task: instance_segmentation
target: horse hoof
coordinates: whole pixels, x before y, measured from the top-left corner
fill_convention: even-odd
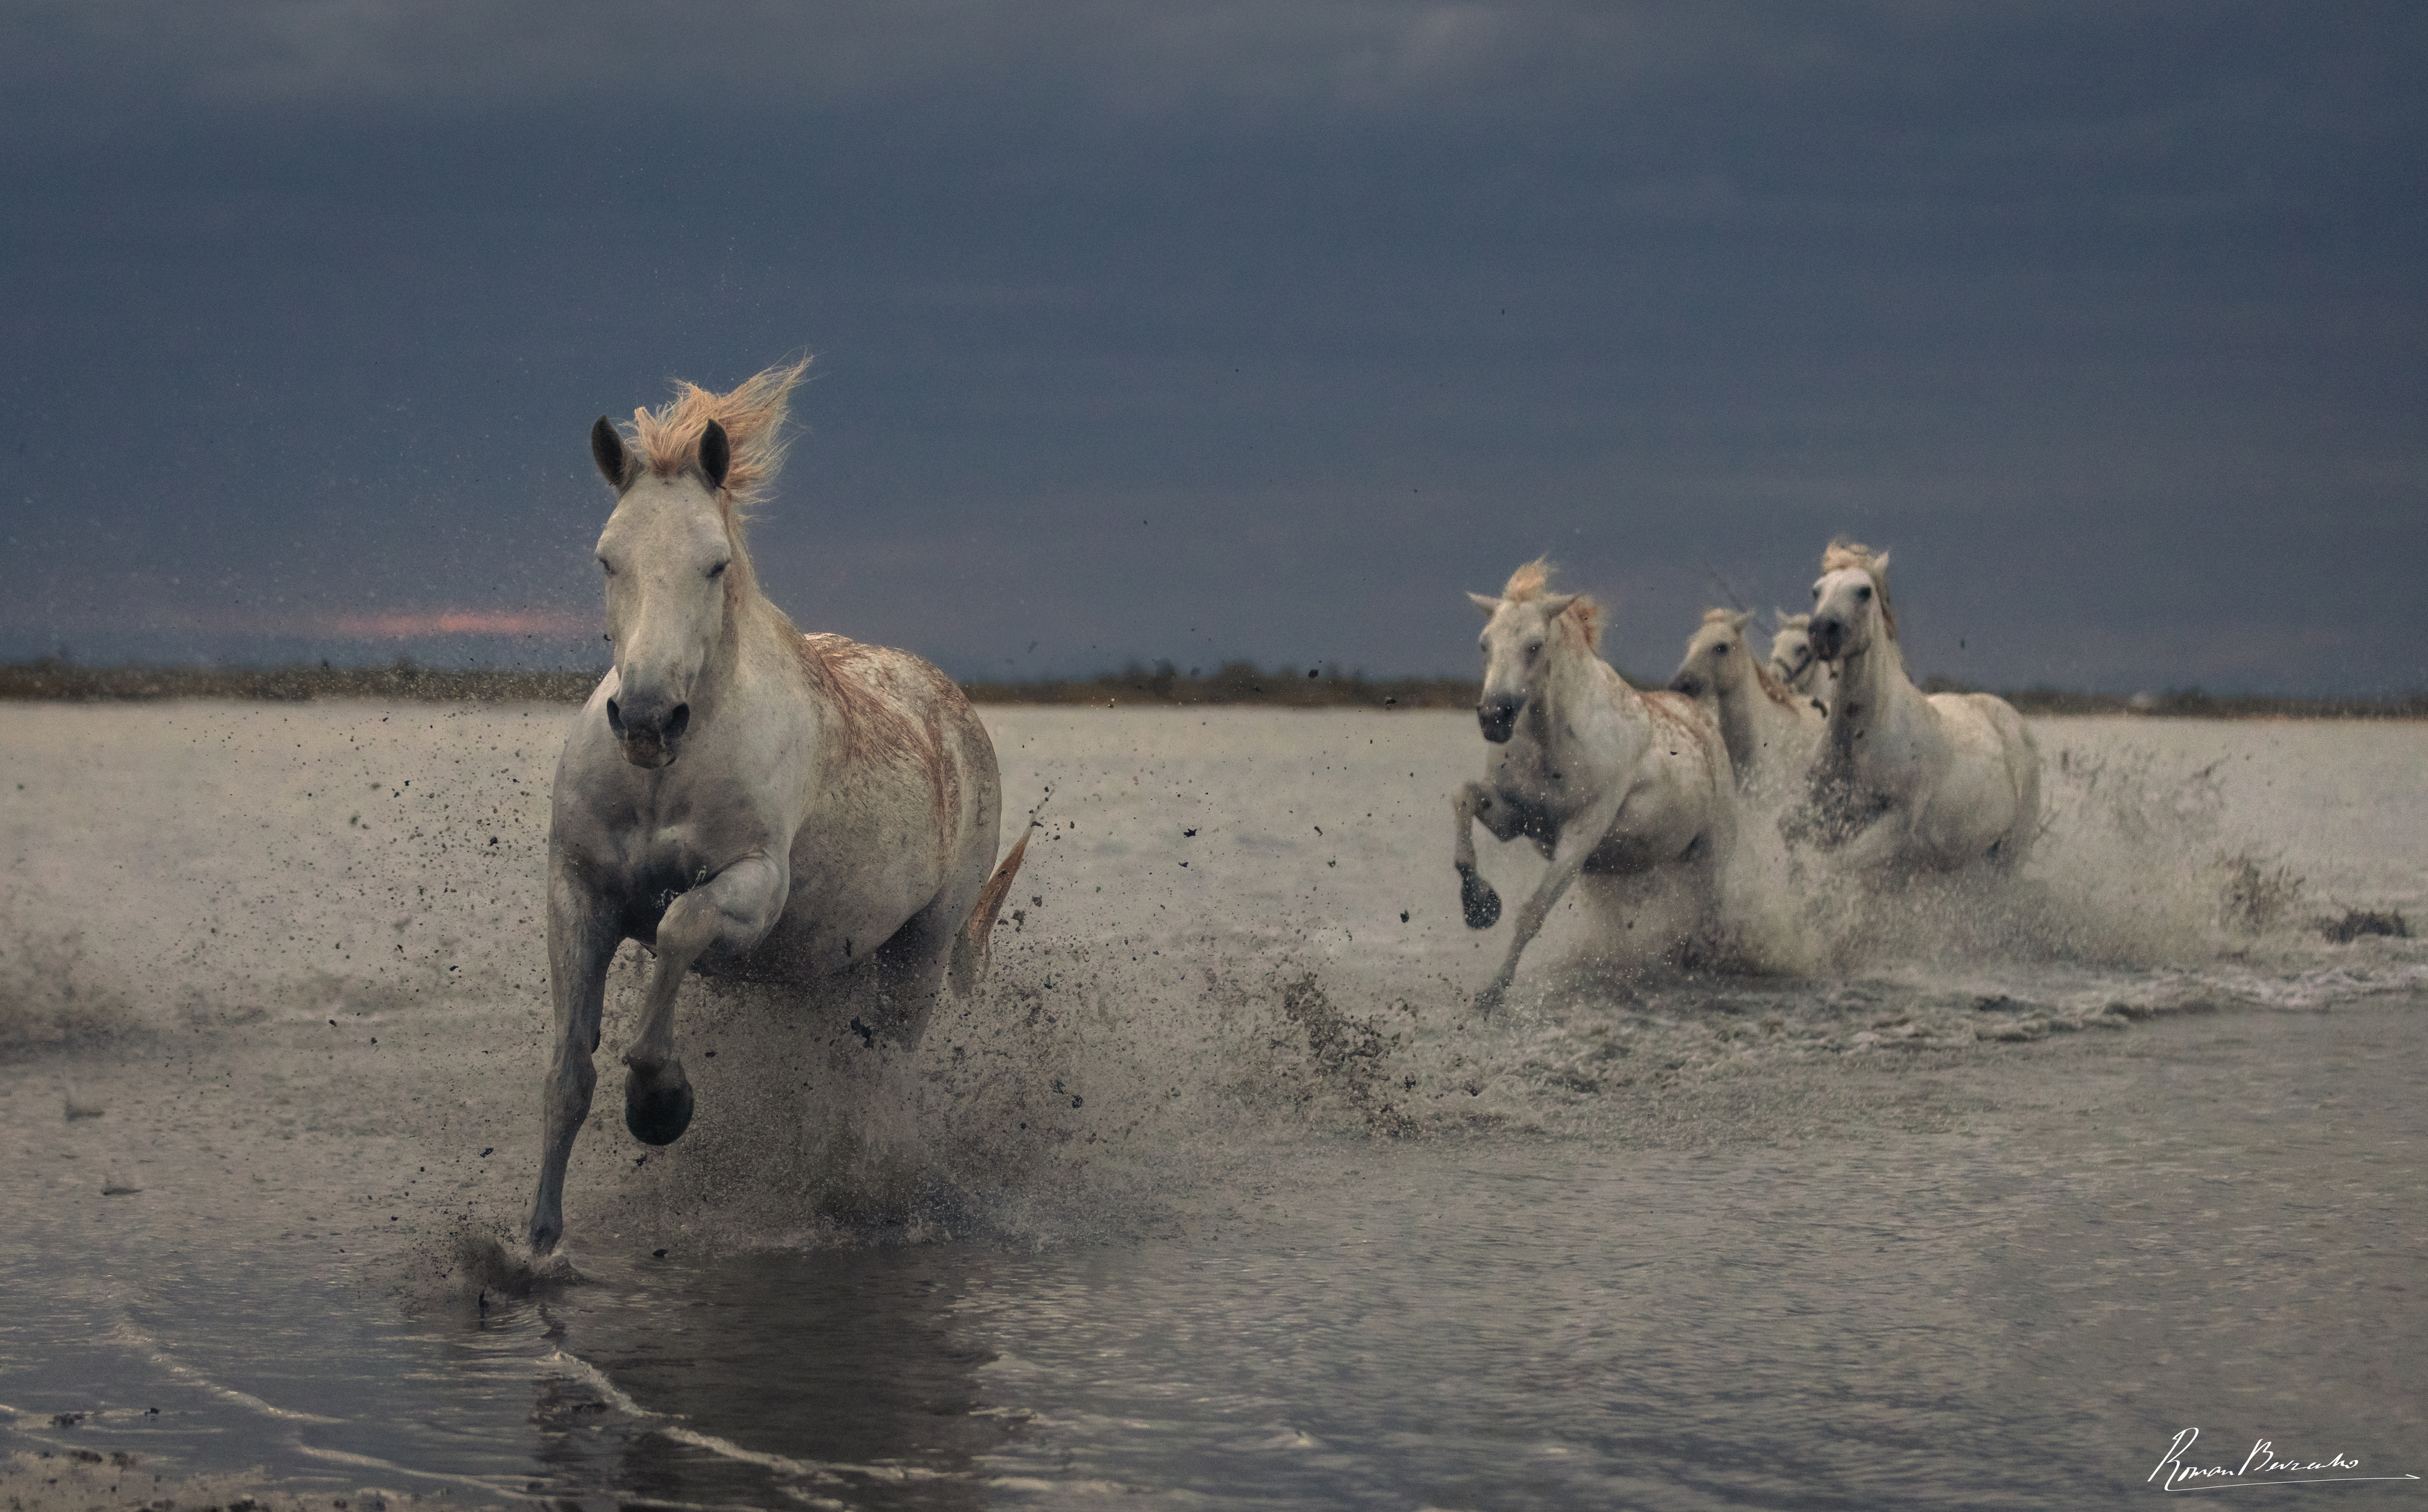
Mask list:
[[[1465,921],[1468,928],[1478,929],[1489,929],[1498,922],[1501,912],[1501,901],[1496,891],[1474,871],[1464,869],[1461,873],[1461,897]]]
[[[687,1129],[694,1111],[694,1096],[687,1085],[627,1097],[626,1125],[635,1138],[648,1144],[661,1146],[672,1143]]]
[[[674,1142],[687,1128],[694,1113],[694,1097],[687,1081],[677,1076],[670,1085],[647,1086],[637,1069],[628,1080],[626,1102],[626,1125],[634,1137],[645,1143],[659,1147]]]

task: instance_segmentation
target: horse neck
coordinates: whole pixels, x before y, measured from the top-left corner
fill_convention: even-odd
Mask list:
[[[1906,673],[1897,641],[1879,633],[1863,651],[1841,658],[1829,716],[1829,728],[1834,739],[1851,739],[1855,733],[1878,728],[1902,701],[1921,698]]]
[[[1649,723],[1649,715],[1636,691],[1589,649],[1555,639],[1552,643],[1552,660],[1545,674],[1544,696],[1538,700],[1539,719],[1535,733],[1538,742],[1548,750],[1564,742],[1561,732],[1574,722],[1568,715],[1599,698],[1615,705],[1623,717],[1633,723]]]
[[[749,680],[742,676],[745,666],[766,665],[771,651],[782,651],[789,622],[779,609],[746,584],[730,597],[720,631],[698,679],[715,697],[746,684]]]
[[[1731,747],[1732,756],[1749,748],[1757,731],[1776,714],[1786,714],[1775,704],[1750,667],[1734,684],[1720,691],[1716,710],[1724,737]]]

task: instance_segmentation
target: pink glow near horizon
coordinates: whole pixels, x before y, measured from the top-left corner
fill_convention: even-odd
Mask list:
[[[461,635],[525,635],[556,639],[594,639],[603,628],[603,615],[555,608],[499,609],[435,608],[361,613],[311,612],[238,605],[199,608],[156,600],[132,616],[118,608],[44,616],[39,621],[15,620],[0,611],[0,632],[79,634],[135,632],[218,635],[393,640]]]
[[[315,621],[308,629],[300,624],[295,628],[303,633],[321,633],[355,639],[405,639],[454,634],[523,634],[567,638],[591,633],[596,616],[549,610],[498,611],[435,610],[328,616]]]

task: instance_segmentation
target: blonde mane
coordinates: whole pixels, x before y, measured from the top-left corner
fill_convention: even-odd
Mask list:
[[[1580,594],[1571,607],[1554,622],[1560,633],[1588,651],[1598,651],[1602,617],[1601,606],[1588,595]],[[1515,601],[1531,601],[1545,597],[1556,567],[1548,557],[1541,557],[1517,567],[1504,585],[1502,598]]]
[[[729,599],[746,599],[757,595],[755,572],[747,551],[744,528],[750,512],[762,502],[781,465],[789,443],[781,434],[791,391],[801,383],[812,360],[806,355],[793,364],[764,370],[728,393],[718,394],[683,380],[675,381],[675,398],[656,410],[637,407],[628,436],[643,468],[663,477],[699,464],[699,449],[709,420],[714,419],[727,433],[731,462],[716,498],[734,559],[728,576]]]
[[[1824,551],[1821,568],[1825,575],[1846,569],[1863,570],[1872,580],[1887,636],[1892,640],[1896,639],[1896,624],[1885,573],[1886,555],[1873,553],[1871,548],[1838,536]]]

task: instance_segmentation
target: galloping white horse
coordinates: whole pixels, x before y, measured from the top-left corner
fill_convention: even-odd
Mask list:
[[[1717,719],[1740,789],[1778,797],[1793,791],[1807,768],[1825,726],[1820,710],[1788,691],[1753,654],[1745,635],[1748,613],[1709,608],[1668,686],[1710,709]]]
[[[630,443],[603,415],[591,430],[592,455],[618,500],[599,542],[615,663],[576,722],[555,774],[550,848],[548,938],[554,1021],[541,1172],[528,1233],[535,1258],[559,1243],[566,1161],[593,1095],[606,973],[622,940],[640,940],[657,955],[627,1061],[626,1125],[644,1142],[668,1144],[689,1126],[694,1100],[672,1040],[676,992],[688,970],[793,984],[856,968],[874,971],[892,1036],[915,1044],[945,976],[965,994],[985,963],[989,932],[1026,839],[992,878],[1001,809],[996,762],[988,733],[952,681],[916,655],[800,632],[759,591],[743,535],[743,518],[781,462],[779,430],[806,362],[764,371],[726,395],[681,384],[666,407],[637,411]]]
[[[1813,655],[1809,639],[1810,614],[1791,615],[1774,608],[1774,633],[1768,655],[1769,668],[1774,678],[1826,716],[1835,689],[1836,673],[1831,665]]]
[[[1477,872],[1471,826],[1478,820],[1501,842],[1526,835],[1551,863],[1533,896],[1521,906],[1502,966],[1475,1000],[1480,1012],[1497,1006],[1514,978],[1519,958],[1561,896],[1583,872],[1619,874],[1670,870],[1708,901],[1715,896],[1717,871],[1734,842],[1736,810],[1726,748],[1714,717],[1693,700],[1665,691],[1641,696],[1597,654],[1600,608],[1586,596],[1548,593],[1550,564],[1538,560],[1516,570],[1500,598],[1468,595],[1489,618],[1480,641],[1487,667],[1477,718],[1491,745],[1486,781],[1465,783],[1454,797],[1455,851],[1467,924],[1487,929],[1500,918],[1501,899]]]
[[[1848,859],[1858,865],[1901,865],[1947,871],[1984,860],[2010,871],[2026,860],[2040,823],[2037,744],[2016,710],[2000,698],[1984,694],[1944,694],[1925,698],[1905,672],[1886,578],[1888,556],[1841,540],[1826,551],[1810,631],[1813,651],[1838,667],[1838,684],[1811,786],[1822,843],[1846,846]]]

